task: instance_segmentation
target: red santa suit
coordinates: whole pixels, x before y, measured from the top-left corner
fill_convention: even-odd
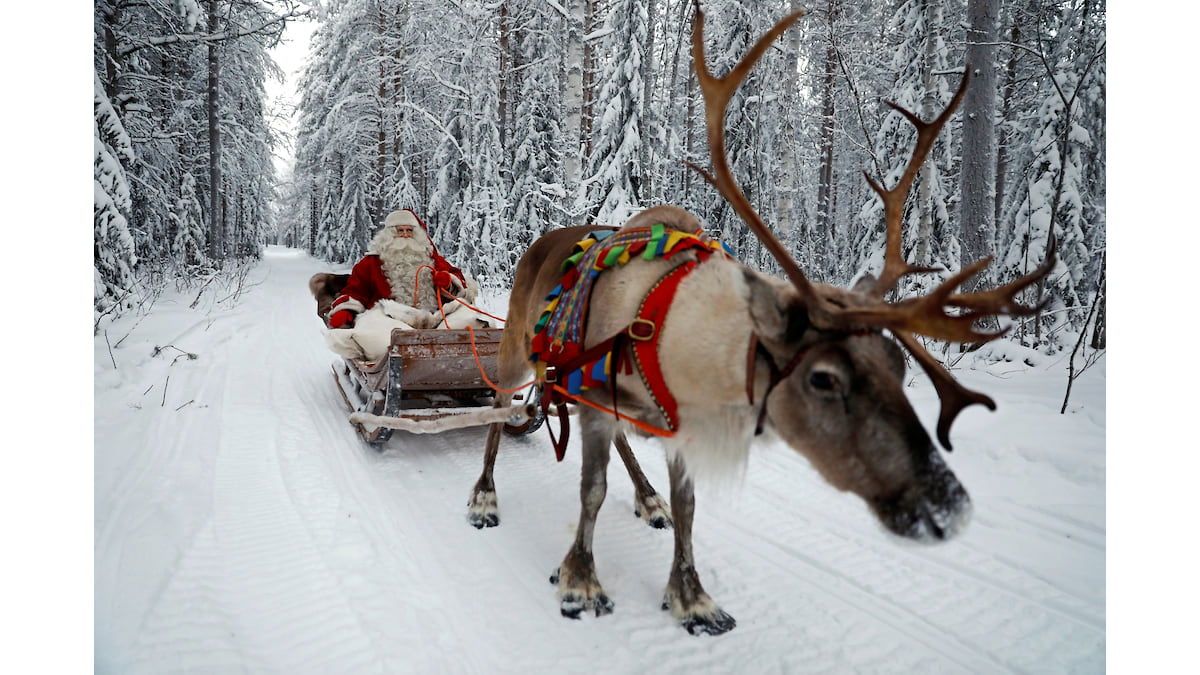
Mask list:
[[[429,238],[425,224],[409,209],[390,213],[382,229],[371,242],[370,253],[355,265],[345,287],[332,304],[325,339],[331,349],[342,356],[374,361],[385,356],[393,329],[491,327],[490,322],[467,304],[474,301],[478,293],[478,285],[440,255]]]
[[[422,307],[420,302],[415,302],[413,297],[393,297],[391,285],[385,273],[381,257],[377,254],[368,254],[355,265],[348,281],[341,294],[333,303],[331,313],[346,309],[357,314],[373,307],[380,299],[390,298],[403,303],[431,311],[438,308]],[[430,263],[434,270],[433,283],[451,295],[458,295],[452,290],[456,286],[460,289],[466,289],[466,280],[462,271],[451,264],[438,254],[435,248]]]
[[[442,299],[447,302],[460,295],[468,288],[463,272],[442,257],[428,236],[427,226],[408,208],[391,213],[385,223],[385,229],[401,224],[421,227],[428,247],[428,256],[419,263],[433,267],[432,275],[413,264],[399,265],[402,269],[393,271],[393,279],[389,278],[383,257],[378,253],[370,253],[356,264],[342,293],[331,305],[331,326],[337,327],[354,319],[343,314],[335,324],[333,317],[337,312],[345,310],[357,315],[371,308],[381,299],[387,298],[431,313],[438,312],[439,306],[432,288],[421,289],[419,285],[433,286],[445,292]],[[411,274],[413,279],[406,278]]]

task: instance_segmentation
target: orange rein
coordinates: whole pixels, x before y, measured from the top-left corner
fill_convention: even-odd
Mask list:
[[[609,413],[622,420],[649,434],[662,437],[672,436],[674,432],[651,425],[623,414],[616,410],[608,408],[570,394],[567,390],[556,383],[551,383],[551,388],[567,399],[578,403],[582,403],[599,411]],[[503,389],[489,379],[481,362],[478,352],[473,328],[468,327],[472,348],[473,355],[482,378],[492,389],[500,393],[516,393],[536,383],[536,378],[513,389]],[[414,278],[415,285],[414,298],[414,306],[416,306],[420,282],[419,275],[422,269],[429,269],[432,273],[436,271],[431,265],[423,265],[418,268]],[[460,298],[452,296],[463,305],[481,314],[506,324],[506,320],[483,311],[471,305]],[[437,296],[440,314],[445,322],[445,315],[441,292]]]
[[[537,378],[514,389],[504,389],[499,387],[489,379],[479,357],[473,328],[468,327],[472,348],[473,355],[482,378],[493,390],[502,393],[516,393],[535,383]],[[437,271],[430,265],[423,265],[418,268],[414,278],[414,306],[416,306],[420,283],[419,274],[424,269],[429,269],[433,273]],[[506,320],[483,311],[460,298],[453,296],[461,304],[478,313],[504,323]],[[442,299],[442,293],[440,289],[436,295],[439,307],[439,311],[444,322],[446,318]]]

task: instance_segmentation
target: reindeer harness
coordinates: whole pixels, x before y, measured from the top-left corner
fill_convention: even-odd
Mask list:
[[[658,358],[660,331],[681,281],[699,264],[715,253],[728,255],[722,244],[701,232],[689,233],[656,225],[616,232],[608,231],[594,232],[576,244],[564,265],[563,282],[547,296],[548,305],[536,325],[531,345],[532,359],[536,366],[539,384],[543,389],[541,404],[544,415],[554,406],[560,421],[560,436],[550,433],[558,461],[564,458],[569,433],[568,402],[579,402],[582,391],[608,384],[613,394],[611,413],[652,434],[663,436],[673,436],[678,427],[678,411],[676,401],[666,385]],[[668,259],[681,252],[695,250],[699,257],[672,268],[653,285],[641,302],[635,319],[625,329],[587,349],[583,349],[583,334],[591,291],[600,273],[607,269],[623,265],[637,255],[647,260],[658,258]],[[626,346],[641,376],[642,381],[666,422],[665,428],[652,427],[620,414],[616,408],[616,377],[623,364],[625,374],[633,374],[629,360],[622,361]]]

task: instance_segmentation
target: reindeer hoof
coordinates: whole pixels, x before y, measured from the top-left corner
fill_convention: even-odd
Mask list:
[[[614,603],[603,591],[599,583],[594,579],[594,575],[589,575],[591,581],[587,583],[570,583],[573,576],[569,573],[564,577],[562,565],[550,575],[550,583],[559,586],[558,596],[560,603],[561,614],[565,617],[578,620],[584,612],[593,612],[597,617],[613,613]]]
[[[469,523],[477,529],[482,529],[485,527],[495,527],[499,525],[499,519],[497,514],[489,514],[483,515],[475,513],[471,513],[468,517]]]
[[[498,502],[494,491],[474,492],[468,504],[468,522],[477,529],[487,528],[499,526]]]
[[[670,611],[679,623],[683,627],[692,635],[719,635],[733,629],[736,625],[736,620],[718,606],[705,593],[688,604],[689,609],[685,609],[683,605],[678,599],[672,599],[672,595],[669,590],[664,596],[660,608],[665,611]]]
[[[669,505],[660,495],[654,493],[649,496],[635,500],[634,514],[642,519],[651,527],[657,529],[664,529],[673,528],[673,522],[669,514]]]
[[[714,614],[703,616],[694,616],[684,620],[681,624],[690,634],[695,636],[707,634],[712,635],[719,635],[733,629],[736,625],[735,619],[724,611],[718,609]]]
[[[592,611],[598,617],[613,613],[614,603],[605,594],[601,593],[591,598],[587,598],[580,594],[573,592],[569,592],[564,594],[560,600],[560,609],[562,616],[578,620],[583,612]]]

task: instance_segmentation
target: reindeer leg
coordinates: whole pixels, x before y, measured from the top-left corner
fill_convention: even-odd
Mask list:
[[[673,527],[667,502],[656,492],[642,471],[638,462],[623,432],[618,431],[614,438],[614,443],[635,488],[635,515],[640,517],[653,528],[660,529]]]
[[[498,504],[493,477],[493,472],[503,428],[503,423],[493,423],[489,427],[486,443],[483,471],[473,489],[468,505],[468,522],[478,529],[497,526],[499,522]],[[494,408],[510,406],[513,394],[497,393],[494,402]]]
[[[597,616],[612,613],[613,603],[605,594],[596,574],[592,550],[593,537],[596,518],[606,494],[606,475],[613,432],[612,422],[587,410],[580,410],[580,423],[582,443],[582,461],[580,495],[581,499],[581,512],[575,540],[560,566],[549,580],[558,586],[558,595],[562,616],[577,619],[583,611],[592,611]]]
[[[694,511],[694,499],[693,482],[687,475],[683,459],[677,455],[668,461],[671,491],[671,504],[674,521],[675,552],[671,572],[662,607],[669,611],[691,635],[707,634],[718,635],[731,630],[736,624],[734,618],[719,608],[702,587],[695,567],[691,540]]]

